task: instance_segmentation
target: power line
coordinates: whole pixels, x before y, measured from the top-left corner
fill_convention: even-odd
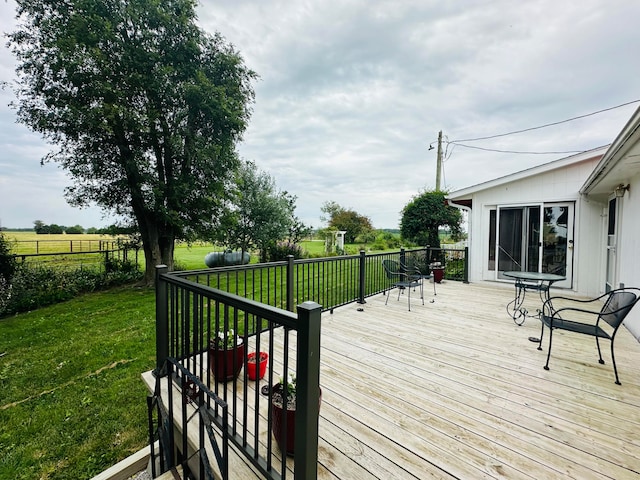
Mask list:
[[[449,142],[455,146],[491,152],[505,153],[516,154],[531,154],[535,155],[554,154],[569,154],[582,153],[587,150],[562,151],[534,152],[536,151],[516,151],[504,150],[485,148],[473,146],[451,142]]]
[[[462,146],[459,142],[468,142],[484,140],[502,137],[515,134],[531,131],[557,125],[584,118],[608,111],[609,111],[636,103],[640,102],[640,99],[618,105],[583,115],[578,116],[568,119],[539,126],[490,136],[467,139],[455,140],[448,143],[456,144]],[[547,152],[550,153],[577,153],[575,152]],[[521,153],[519,152],[505,152],[508,153]],[[539,153],[537,152],[524,152],[527,153]],[[466,146],[469,148],[475,148],[473,147]],[[488,150],[491,151],[499,151],[497,150]]]

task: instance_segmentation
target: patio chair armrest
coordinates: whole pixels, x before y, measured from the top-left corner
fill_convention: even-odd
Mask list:
[[[553,327],[554,321],[562,322],[568,319],[563,318],[563,314],[570,312],[587,314],[593,316],[593,322],[590,322],[582,320],[577,321],[577,323],[582,323],[586,325],[596,325],[600,314],[600,310],[588,310],[583,308],[571,307],[562,307],[554,310],[549,314],[545,314],[543,310],[543,316],[547,321],[549,326]],[[576,322],[574,319],[572,322]]]
[[[591,311],[582,306],[586,306],[599,300],[606,295],[603,295],[594,299],[580,299],[562,296],[557,296],[551,297],[543,303],[542,312],[547,314],[547,316],[552,316],[559,311],[562,310],[574,309],[578,311],[582,311],[585,313],[599,313],[600,309],[596,312]],[[574,306],[564,306],[559,308],[559,309],[553,306],[553,302],[561,301],[576,305]]]

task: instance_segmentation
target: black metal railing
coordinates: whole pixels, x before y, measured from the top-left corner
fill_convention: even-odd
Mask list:
[[[171,358],[211,391],[212,395],[203,399],[217,427],[225,430],[231,443],[246,456],[256,470],[266,478],[285,479],[292,475],[296,478],[314,479],[317,468],[318,419],[319,403],[320,322],[321,306],[308,301],[297,307],[297,314],[237,296],[168,272],[162,265],[157,272],[156,295],[156,373],[157,378],[172,377],[172,385],[185,395],[195,387],[178,380],[168,363]],[[295,434],[284,432],[281,445],[287,445],[288,437],[294,435],[297,440],[293,464],[289,466],[286,455],[274,444],[270,429],[273,424],[273,386],[291,373],[296,375]],[[252,381],[247,372],[247,353],[251,350],[268,354],[268,367],[264,379]],[[190,451],[197,452],[199,448],[186,444],[184,432],[181,441],[175,440],[174,445],[182,454],[182,468],[193,473],[193,466],[189,464]],[[211,404],[211,398],[219,399],[226,405],[228,416],[227,427],[217,412],[218,405]],[[159,437],[170,437],[158,432]]]
[[[367,254],[363,251],[358,255],[296,260],[291,257],[286,261],[179,272],[178,276],[262,303],[291,311],[294,305],[309,300],[322,305],[323,311],[333,311],[334,308],[354,302],[364,303],[366,298],[386,291],[389,287],[389,280],[386,276],[382,267],[382,260],[389,259],[405,263],[409,258],[423,273],[429,273],[431,262],[438,261],[445,267],[444,279],[468,281],[468,270],[467,265],[468,249],[435,249],[427,247],[418,249],[404,249],[394,252]]]
[[[287,261],[253,265],[231,266],[204,270],[169,273],[165,267],[158,267],[156,285],[157,356],[155,373],[159,377],[172,377],[172,383],[184,391],[184,385],[167,363],[170,358],[210,389],[212,395],[204,398],[218,428],[224,428],[230,440],[265,478],[284,479],[293,473],[283,451],[273,446],[273,435],[265,433],[273,423],[274,386],[291,372],[297,376],[296,443],[293,472],[296,478],[314,479],[317,471],[317,435],[319,400],[320,313],[353,302],[365,303],[367,297],[389,290],[390,284],[381,263],[388,258],[428,273],[432,261],[441,262],[445,269],[445,278],[467,280],[467,250],[456,250],[423,248],[366,255],[364,251],[357,255],[308,260],[295,260],[291,256]],[[247,374],[247,354],[251,350],[268,353],[267,380],[252,381]],[[216,415],[216,405],[210,406],[212,399],[219,399],[226,405],[229,417],[225,427],[221,418]],[[280,445],[287,445],[287,434],[283,432]],[[232,351],[241,350],[239,354],[227,354]],[[297,314],[291,313],[297,304]],[[182,468],[189,468],[188,461]]]
[[[149,436],[151,456],[154,460],[151,464],[151,473],[153,478],[175,466],[180,465],[186,466],[188,472],[197,471],[199,479],[229,478],[229,459],[228,406],[195,376],[174,359],[168,358],[165,364],[167,376],[157,377],[154,394],[147,397],[148,408]],[[181,436],[180,448],[175,448],[175,429],[167,426],[177,426]],[[188,439],[193,429],[198,440],[194,445],[189,445]],[[173,382],[182,387],[176,394]],[[158,451],[154,450],[157,443]],[[214,457],[210,458],[209,451]]]

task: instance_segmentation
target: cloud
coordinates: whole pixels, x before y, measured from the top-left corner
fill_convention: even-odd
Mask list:
[[[640,71],[634,49],[640,6],[637,2],[602,2],[598,0],[513,2],[505,0],[452,2],[423,1],[371,2],[360,0],[264,0],[222,1],[202,0],[198,8],[199,25],[211,34],[218,30],[241,53],[247,65],[261,76],[255,84],[256,101],[251,122],[239,147],[240,154],[274,176],[279,188],[298,196],[298,215],[306,222],[320,227],[320,205],[330,199],[370,217],[377,228],[398,226],[401,208],[416,194],[435,185],[436,151],[427,149],[442,129],[446,140],[475,138],[519,130],[571,118],[638,99],[637,81]],[[469,143],[482,148],[534,152],[586,150],[611,143],[638,104],[528,133]],[[37,195],[52,205],[59,205],[65,180],[56,169],[39,167],[38,161],[47,145],[15,123],[15,112],[0,111],[3,126],[0,182],[14,183],[15,175],[25,175],[19,183],[22,195]],[[450,189],[462,188],[562,157],[567,155],[518,155],[482,151],[445,144],[444,183]],[[4,187],[0,195],[0,213],[6,226],[34,213],[19,213],[27,205],[6,211]],[[11,29],[13,2],[0,3],[2,30]],[[10,57],[4,49],[0,57],[3,79],[11,78]],[[77,210],[59,206],[72,220]],[[10,98],[3,92],[2,103]]]

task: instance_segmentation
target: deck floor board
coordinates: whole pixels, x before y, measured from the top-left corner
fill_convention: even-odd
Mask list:
[[[542,352],[527,338],[540,336],[540,322],[533,318],[518,327],[506,313],[506,304],[513,299],[513,289],[504,285],[443,282],[434,297],[431,285],[425,285],[425,305],[413,294],[409,313],[406,296],[392,293],[386,306],[384,294],[369,298],[364,305],[346,305],[322,316],[320,385],[322,390],[319,430],[319,479],[376,479],[475,478],[544,479],[570,478],[623,479],[640,477],[640,345],[624,327],[619,331],[615,351],[622,386],[615,385],[608,342],[603,342],[604,366],[598,363],[594,338],[565,332],[555,332],[549,372],[543,369],[549,337],[546,331]],[[530,313],[540,306],[538,297],[530,294],[527,303]],[[281,336],[275,336],[276,359],[282,350]],[[266,422],[267,406],[263,401],[260,407],[261,422]],[[275,361],[273,379],[279,378],[282,367]],[[249,387],[249,396],[258,387],[268,383],[266,379]],[[268,431],[263,425],[259,441],[265,445]]]

